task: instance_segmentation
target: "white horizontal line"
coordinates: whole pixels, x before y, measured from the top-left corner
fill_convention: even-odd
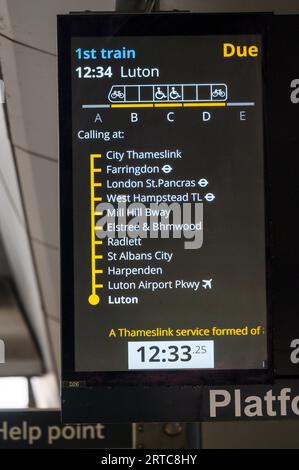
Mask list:
[[[111,106],[108,104],[93,104],[89,105],[82,105],[82,108],[108,108]]]
[[[227,102],[227,106],[255,106],[255,102]]]

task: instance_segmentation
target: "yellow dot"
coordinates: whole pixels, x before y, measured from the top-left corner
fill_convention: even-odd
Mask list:
[[[96,305],[100,302],[100,298],[99,296],[95,294],[91,294],[88,299],[89,303],[92,305]]]

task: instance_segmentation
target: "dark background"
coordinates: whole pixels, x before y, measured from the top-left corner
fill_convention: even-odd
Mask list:
[[[222,59],[222,42],[232,42],[239,44],[260,44],[257,36],[216,36],[212,37],[184,37],[93,38],[73,40],[73,155],[74,181],[74,236],[76,344],[76,369],[82,371],[127,370],[127,340],[107,339],[109,328],[154,328],[159,327],[188,328],[217,326],[223,328],[266,325],[263,151],[263,132],[260,58]],[[211,182],[205,191],[216,194],[215,202],[204,205],[204,244],[200,250],[183,250],[183,240],[145,240],[140,251],[152,251],[162,249],[175,252],[174,261],[164,264],[153,262],[118,262],[117,266],[162,266],[164,270],[163,280],[179,279],[196,280],[213,278],[213,291],[167,290],[153,293],[149,291],[122,291],[119,295],[139,295],[139,305],[107,305],[107,295],[117,295],[117,291],[102,290],[102,302],[94,308],[87,303],[91,287],[89,154],[115,150],[160,151],[166,149],[182,149],[183,160],[125,161],[123,163],[138,166],[144,163],[161,166],[169,162],[175,170],[165,178],[171,179],[206,178]],[[82,104],[105,103],[111,86],[122,83],[117,73],[110,79],[78,79],[74,71],[78,65],[112,65],[113,71],[120,70],[120,65],[129,66],[160,67],[160,79],[123,79],[124,84],[145,83],[228,83],[228,101],[256,101],[255,108],[247,108],[247,122],[239,121],[239,112],[244,108],[206,108],[213,114],[210,123],[202,123],[201,116],[204,109],[139,109],[140,122],[130,125],[129,117],[132,110],[82,110]],[[215,340],[215,367],[221,369],[259,369],[267,356],[266,335],[259,337],[228,337],[206,338]],[[77,47],[99,49],[103,47],[119,48],[123,46],[135,49],[137,54],[136,61],[76,61],[74,52]],[[78,129],[124,130],[127,139],[113,142],[79,141],[77,135]],[[167,111],[175,111],[176,123],[168,123],[165,118]],[[102,115],[103,124],[93,122],[97,111]],[[182,194],[188,190],[170,190]],[[117,276],[110,276],[110,280],[117,280]],[[108,279],[101,275],[105,285]],[[129,174],[130,178],[143,179]],[[144,190],[149,194],[155,190]],[[126,176],[117,177],[123,180]]]
[[[292,350],[290,346],[293,339],[299,338],[298,315],[298,290],[299,276],[298,271],[299,261],[298,238],[299,225],[297,215],[299,203],[298,182],[299,166],[298,162],[299,148],[299,103],[295,104],[291,102],[290,96],[294,88],[290,87],[292,80],[299,78],[299,67],[298,16],[273,17],[269,39],[269,65],[270,73],[267,85],[269,90],[269,112],[270,152],[269,173],[272,190],[272,224],[271,229],[273,244],[272,281],[272,297],[274,357],[275,373],[280,376],[299,375],[299,363],[291,363],[290,356]]]

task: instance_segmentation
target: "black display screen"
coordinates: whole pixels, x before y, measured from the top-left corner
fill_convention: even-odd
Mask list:
[[[178,370],[233,370],[266,369],[268,358],[267,343],[266,259],[262,62],[263,50],[262,37],[258,34],[216,34],[181,36],[74,36],[71,42],[72,153],[74,304],[74,371],[79,372]]]

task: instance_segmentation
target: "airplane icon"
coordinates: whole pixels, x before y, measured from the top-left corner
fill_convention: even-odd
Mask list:
[[[214,279],[210,279],[208,280],[202,280],[202,287],[205,289],[212,289],[212,280]]]

